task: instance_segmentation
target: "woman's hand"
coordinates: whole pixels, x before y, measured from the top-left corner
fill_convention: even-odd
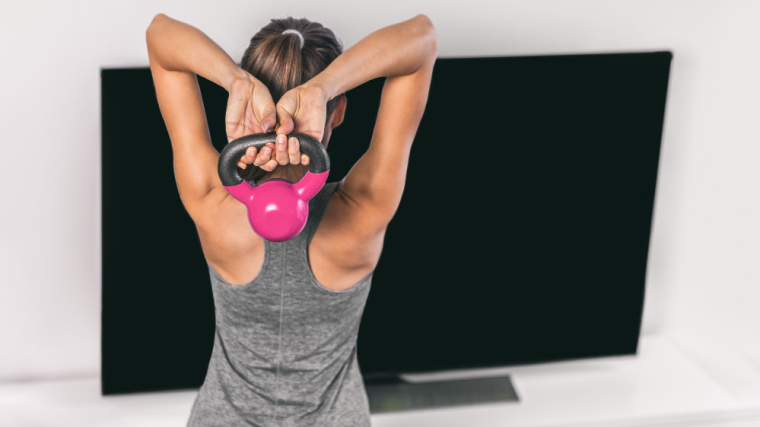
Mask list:
[[[229,96],[225,120],[228,142],[250,134],[266,133],[275,126],[277,121],[276,108],[268,88],[262,83],[244,70],[240,70],[240,76],[234,79],[229,86]],[[241,158],[237,165],[244,170],[248,164],[253,164],[269,172],[273,171],[277,165],[296,164],[309,164],[309,157],[300,153],[299,145],[296,138],[291,138],[285,145],[286,135],[278,135],[277,144],[269,143],[258,153],[255,147],[250,147]]]
[[[278,125],[276,130],[278,134],[289,134],[293,132],[303,133],[313,137],[319,141],[322,140],[326,123],[326,114],[327,92],[321,87],[307,83],[290,90],[283,95],[277,104],[276,110]]]
[[[240,73],[229,85],[228,91],[229,95],[225,119],[228,142],[241,137],[251,134],[265,133],[273,129],[277,121],[275,104],[267,87],[257,79],[240,68]]]
[[[278,135],[277,147],[274,143],[269,143],[261,149],[258,153],[256,147],[249,147],[246,152],[237,165],[244,170],[248,164],[253,164],[271,173],[277,165],[296,164],[301,164],[308,165],[310,161],[309,157],[305,154],[300,153],[300,147],[297,138],[292,137],[287,141],[287,145],[282,141],[286,139],[286,135]]]
[[[323,137],[326,117],[326,93],[321,87],[315,86],[301,85],[285,93],[281,98],[276,107],[277,137],[276,144],[268,144],[259,152],[253,147],[249,148],[237,165],[245,170],[247,164],[251,164],[269,172],[273,171],[277,165],[298,164],[308,165],[310,161],[309,157],[305,154],[300,153],[299,141],[294,136],[288,140],[287,135],[294,132],[304,133],[313,137],[320,141]]]

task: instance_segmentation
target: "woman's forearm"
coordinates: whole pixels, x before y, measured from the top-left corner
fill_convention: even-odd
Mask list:
[[[163,14],[157,14],[146,31],[146,41],[151,62],[155,61],[163,68],[172,71],[181,71],[195,73],[221,86],[229,91],[230,85],[234,79],[240,77],[241,70],[225,51],[197,28],[171,18]]]
[[[437,36],[434,26],[426,15],[419,15],[408,20],[382,28],[370,34],[339,56],[324,70],[307,83],[320,86],[325,90],[328,100],[355,87],[375,78],[411,74],[420,69],[429,60],[434,60],[437,55]]]

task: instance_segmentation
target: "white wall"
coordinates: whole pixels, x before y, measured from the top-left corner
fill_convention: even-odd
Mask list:
[[[745,1],[643,0],[567,0],[509,1],[504,0],[355,2],[351,1],[240,1],[194,2],[143,0],[124,2],[42,0],[0,3],[0,121],[2,132],[0,147],[0,272],[0,381],[98,374],[99,370],[101,270],[100,259],[100,67],[147,66],[144,32],[154,14],[161,12],[198,26],[238,60],[252,35],[272,17],[307,17],[333,28],[348,48],[372,30],[425,12],[438,28],[440,56],[521,55],[650,51],[668,49],[674,52],[658,185],[647,284],[644,333],[666,333],[688,340],[718,339],[738,349],[760,367],[760,345],[750,338],[760,336],[760,271],[756,268],[760,257],[760,204],[757,186],[760,181],[760,130],[756,124],[760,111],[760,57],[758,53],[760,2]]]

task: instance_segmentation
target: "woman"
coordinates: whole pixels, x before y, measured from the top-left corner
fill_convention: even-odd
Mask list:
[[[356,339],[373,272],[381,253],[385,231],[401,200],[411,145],[424,110],[437,51],[437,36],[431,21],[424,14],[373,32],[345,52],[331,31],[317,23],[295,19],[273,20],[253,37],[239,67],[218,45],[197,29],[159,13],[147,29],[146,38],[156,94],[173,146],[175,175],[180,198],[196,226],[209,269],[215,303],[216,335],[207,375],[192,408],[188,426],[288,425],[355,426],[370,425],[369,407],[356,356]],[[276,243],[263,240],[252,231],[244,206],[226,192],[217,173],[218,153],[211,144],[196,74],[229,90],[226,118],[228,139],[276,130],[277,142],[258,151],[251,147],[238,164],[240,176],[260,182],[275,177],[298,181],[305,173],[309,159],[300,153],[297,140],[286,136],[295,132],[309,134],[327,146],[333,128],[342,123],[347,103],[345,92],[372,79],[386,77],[370,147],[342,181],[325,185],[310,203],[310,217],[303,231],[292,240]]]

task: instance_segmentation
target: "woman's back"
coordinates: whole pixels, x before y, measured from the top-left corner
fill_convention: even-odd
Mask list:
[[[304,230],[294,239],[279,243],[264,241],[264,255],[260,270],[252,281],[239,285],[234,285],[222,278],[209,263],[209,267],[216,312],[216,329],[213,352],[205,381],[194,404],[189,422],[189,426],[230,425],[244,425],[248,422],[263,426],[307,425],[346,426],[366,426],[370,425],[368,402],[358,365],[356,343],[359,324],[370,288],[371,273],[346,290],[336,291],[323,287],[313,276],[306,253],[306,248],[318,228],[329,200],[339,183],[330,183],[310,203],[310,215]]]
[[[220,278],[234,286],[248,283],[258,275],[263,266],[268,242],[254,234],[246,214],[246,207],[223,190],[216,190],[219,203],[215,205],[207,221],[199,219],[195,220],[196,226],[205,258]],[[325,195],[324,215],[318,229],[312,230],[313,235],[305,249],[312,273],[318,283],[327,290],[338,291],[345,290],[369,274],[377,263],[382,249],[382,238],[363,242],[363,248],[350,248],[354,252],[363,252],[368,261],[349,269],[345,268],[344,258],[335,256],[340,249],[336,247],[336,240],[340,241],[341,222],[344,218],[344,211],[349,208],[340,188],[343,182],[336,182],[331,185],[332,193]]]

